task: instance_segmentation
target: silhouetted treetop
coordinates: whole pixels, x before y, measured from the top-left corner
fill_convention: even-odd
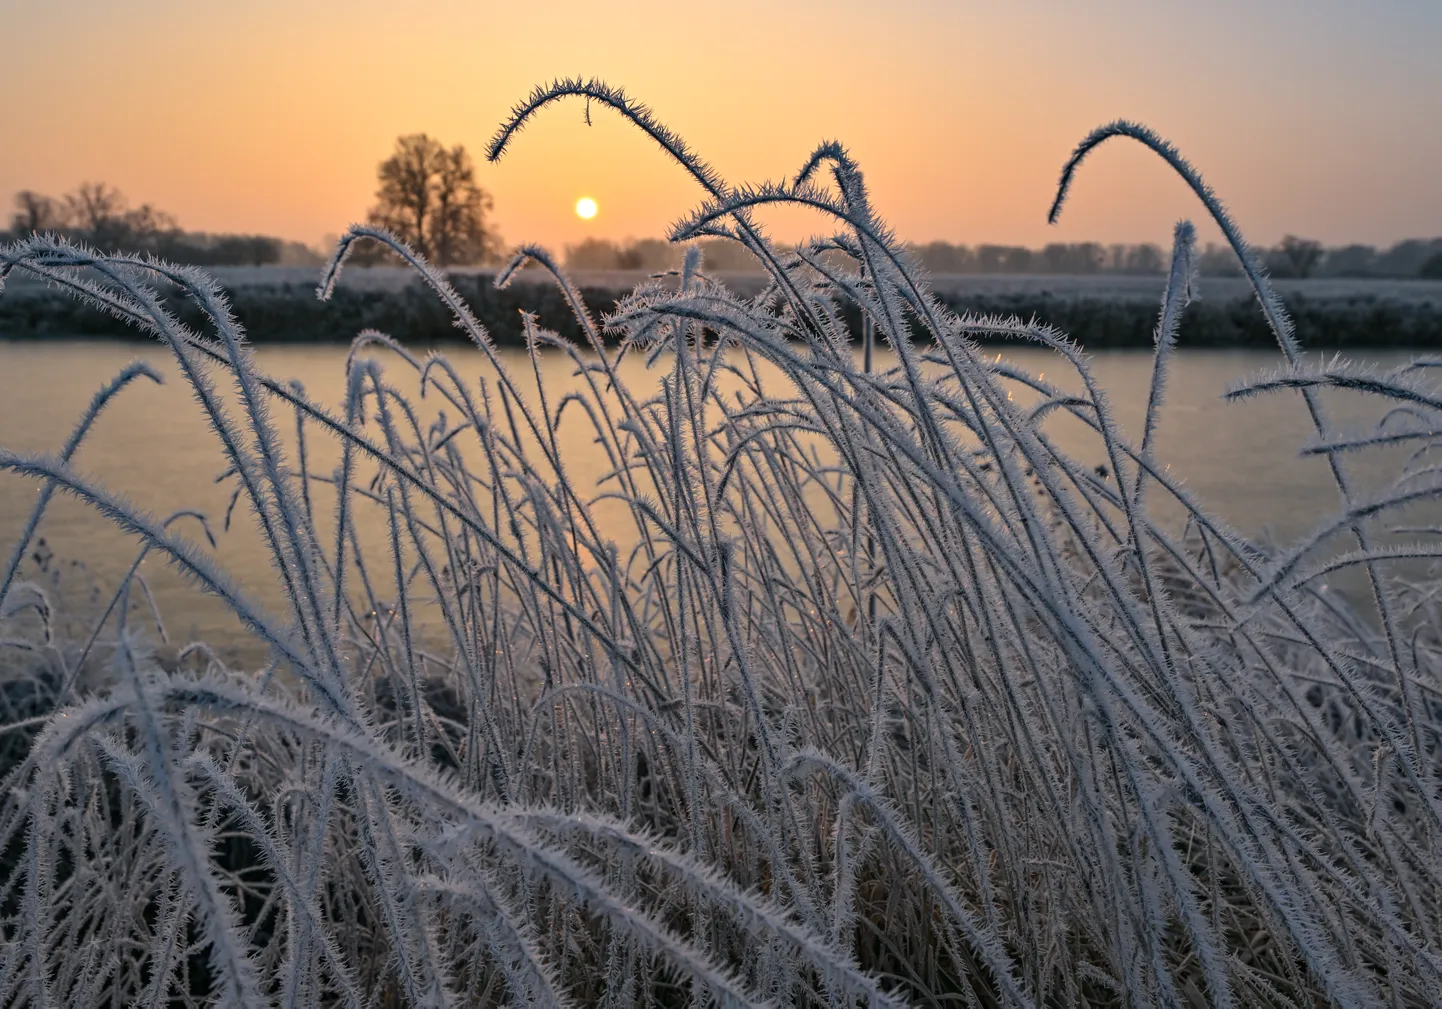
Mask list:
[[[440,266],[484,264],[496,260],[501,244],[486,218],[493,205],[491,196],[476,183],[473,160],[462,144],[447,148],[424,132],[398,137],[393,154],[378,166],[377,204],[368,215],[372,223],[388,229],[426,258]]]

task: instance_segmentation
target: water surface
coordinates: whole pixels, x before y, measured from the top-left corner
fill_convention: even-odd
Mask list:
[[[215,483],[223,468],[219,445],[171,358],[156,345],[51,340],[0,344],[0,446],[20,451],[56,452],[93,394],[129,361],[138,357],[152,363],[167,379],[162,387],[142,380],[113,401],[74,460],[77,468],[159,516],[187,507],[207,514],[218,537],[217,558],[246,589],[278,606],[280,593],[257,533],[243,514],[229,532],[220,531],[234,482]],[[1314,433],[1298,394],[1286,393],[1227,404],[1220,395],[1236,379],[1278,366],[1279,355],[1252,351],[1181,352],[1176,357],[1155,453],[1203,504],[1248,536],[1284,543],[1305,534],[1338,506],[1338,496],[1324,460],[1297,452]],[[135,557],[138,545],[75,500],[54,501],[42,528],[50,567],[113,586]],[[218,603],[200,596],[155,557],[143,567],[172,637],[238,643],[238,627]],[[276,378],[299,380],[311,397],[341,412],[345,347],[266,346],[256,350],[261,367]],[[1092,356],[1095,373],[1127,435],[1137,437],[1144,413],[1153,359],[1146,352],[1110,351]],[[568,422],[561,427],[561,452],[577,485],[592,488],[609,467],[584,424]],[[0,474],[0,544],[7,554],[36,496],[36,482]],[[1380,417],[1379,404],[1354,394],[1328,394],[1328,405],[1337,429],[1358,430]],[[1069,387],[1078,384],[1060,360],[1046,351],[1007,349],[1006,356],[1019,365]],[[550,352],[540,364],[554,406],[562,390],[577,386],[570,360]],[[1393,451],[1349,463],[1361,486],[1375,486],[1404,457]],[[1075,427],[1056,423],[1051,432],[1062,446],[1092,461],[1102,462],[1095,443]],[[492,372],[479,350],[447,352],[468,382]],[[626,361],[626,379],[638,393],[654,391],[665,366],[650,374],[640,360]],[[323,435],[312,435],[310,470],[328,473],[339,455]],[[531,365],[522,351],[504,351],[515,374],[529,379]],[[362,534],[383,538],[385,526],[373,515],[363,519]],[[386,370],[401,385],[407,368],[390,357]],[[1406,357],[1376,354],[1369,360],[1390,367]],[[277,407],[273,416],[291,434],[294,422]],[[199,537],[198,526],[181,524],[185,533]]]

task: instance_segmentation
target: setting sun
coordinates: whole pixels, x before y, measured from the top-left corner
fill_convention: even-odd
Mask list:
[[[595,200],[589,197],[583,197],[577,201],[575,208],[576,213],[580,218],[589,220],[595,217],[598,210],[598,206]]]

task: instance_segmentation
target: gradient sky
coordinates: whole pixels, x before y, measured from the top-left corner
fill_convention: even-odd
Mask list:
[[[174,0],[0,0],[0,59],[10,84],[0,110],[0,200],[22,187],[57,194],[86,179],[103,180],[173,213],[190,230],[266,232],[315,243],[364,215],[374,196],[375,168],[400,133],[422,131],[480,152],[509,107],[535,84],[559,75],[601,76],[645,101],[732,182],[789,176],[820,139],[840,138],[865,169],[877,208],[904,239],[1042,244],[1048,241],[1167,241],[1174,220],[1200,212],[1179,181],[1140,148],[1115,141],[1087,164],[1060,226],[1043,222],[1058,171],[1078,138],[1116,116],[1142,120],[1178,144],[1230,204],[1251,241],[1272,243],[1285,233],[1380,244],[1442,231],[1442,0],[1210,0],[1206,3],[922,0],[729,0],[723,3],[470,2],[273,0],[204,4]],[[580,102],[545,111],[499,165],[479,164],[479,180],[494,196],[503,239],[561,245],[584,237],[655,236],[695,204],[700,192],[636,130],[599,111],[586,128]],[[771,214],[777,237],[797,238],[823,227],[813,216]],[[582,194],[599,201],[600,215],[582,223],[572,209]]]

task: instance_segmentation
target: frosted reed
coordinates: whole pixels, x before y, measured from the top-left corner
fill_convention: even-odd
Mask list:
[[[1141,439],[1128,441],[1076,344],[1040,322],[957,316],[944,308],[870,203],[862,171],[840,143],[819,144],[790,182],[732,187],[631,97],[600,82],[572,80],[536,89],[495,136],[494,160],[551,104],[574,97],[633,122],[704,189],[671,237],[727,236],[752,251],[772,281],[758,297],[740,298],[709,276],[695,249],[597,319],[544,248],[524,246],[498,283],[528,264],[559,284],[586,340],[578,347],[525,316],[530,367],[516,374],[446,278],[384,231],[358,225],[343,238],[317,292],[326,299],[358,242],[386,244],[434,293],[487,362],[474,380],[443,355],[408,352],[402,334],[360,333],[345,360],[345,401],[326,405],[260,368],[220,289],[198,272],[37,236],[0,248],[0,278],[29,273],[131,323],[167,347],[214,435],[233,503],[273,559],[284,608],[270,613],[175,522],[147,513],[73,465],[108,400],[151,369],[132,365],[105,387],[54,456],[0,450],[0,472],[39,483],[37,504],[0,577],[4,811],[0,816],[0,1000],[6,1004],[553,1005],[1431,1005],[1442,988],[1442,762],[1435,464],[1442,400],[1421,366],[1380,373],[1339,362],[1305,365],[1282,306],[1213,192],[1173,148],[1142,127],[1116,123],[1089,136],[1066,166],[1053,214],[1087,152],[1113,135],[1141,140],[1184,176],[1236,246],[1284,355],[1281,370],[1240,383],[1232,395],[1300,395],[1341,491],[1339,510],[1298,543],[1268,551],[1199,506],[1168,472],[1155,435],[1192,285],[1193,227],[1177,226]],[[199,642],[163,661],[140,607],[138,563],[74,642],[23,557],[54,493],[73,495],[232,609],[270,659],[258,670],[230,667]],[[776,204],[810,207],[835,232],[791,249],[769,242],[759,217]],[[1414,449],[1389,486],[1366,498],[1350,482],[1342,459],[1404,442]],[[1375,431],[1334,432],[1321,401],[1339,394],[1380,397],[1397,407]],[[1053,383],[980,351],[983,337],[1048,347],[1067,380]],[[1050,426],[1065,416],[1093,433],[1085,458],[1060,450]],[[578,381],[565,393],[541,381],[543,355],[569,358]],[[576,446],[607,461],[598,486],[577,482]],[[1355,570],[1372,588],[1352,601],[1322,586]],[[892,353],[856,363],[852,347],[866,332]],[[323,439],[340,447],[332,473],[311,465]],[[644,380],[623,376],[623,355],[645,359]],[[175,301],[191,301],[205,325],[182,323]]]

